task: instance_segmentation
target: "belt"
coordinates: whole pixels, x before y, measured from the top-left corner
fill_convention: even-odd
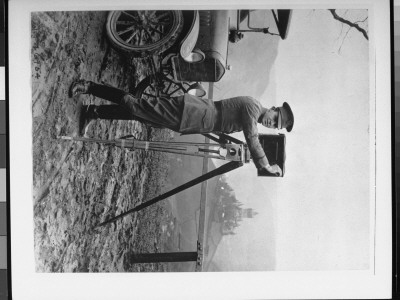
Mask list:
[[[220,132],[221,132],[222,124],[222,106],[221,101],[216,101],[214,103],[216,110],[215,118],[214,123],[213,131]]]

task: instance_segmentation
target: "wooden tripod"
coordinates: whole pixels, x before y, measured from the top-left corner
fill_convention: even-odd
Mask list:
[[[190,181],[124,212],[119,215],[110,218],[95,226],[94,229],[101,227],[118,220],[133,212],[137,212],[151,205],[216,176],[224,174],[240,167],[245,163],[250,162],[250,153],[246,144],[226,134],[204,134],[205,137],[214,141],[214,143],[196,143],[174,142],[146,141],[136,140],[131,136],[127,136],[113,140],[105,140],[89,138],[60,136],[59,139],[77,141],[103,143],[129,149],[141,149],[147,151],[156,151],[202,157],[219,159],[228,161],[229,162]],[[197,242],[197,251],[191,252],[157,253],[133,254],[130,259],[131,262],[136,263],[167,262],[197,261],[196,270],[201,270],[203,258],[203,247],[202,242]]]

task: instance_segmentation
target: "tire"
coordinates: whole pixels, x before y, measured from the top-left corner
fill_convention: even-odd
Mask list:
[[[111,11],[108,16],[106,26],[107,37],[113,46],[118,50],[135,57],[143,57],[160,54],[171,47],[176,42],[183,27],[183,16],[181,11]]]

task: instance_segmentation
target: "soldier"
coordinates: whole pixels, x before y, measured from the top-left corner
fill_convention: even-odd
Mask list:
[[[216,101],[205,99],[188,94],[172,98],[161,97],[150,99],[140,99],[120,89],[83,80],[79,80],[72,83],[69,90],[69,96],[74,97],[81,94],[90,94],[112,102],[118,105],[83,106],[80,125],[92,119],[118,119],[131,120],[135,119],[147,122],[157,127],[164,127],[183,134],[197,134],[219,132],[228,134],[233,132],[242,131],[244,135],[253,160],[257,168],[266,170],[281,177],[282,171],[278,165],[270,165],[258,138],[257,123],[261,123],[264,127],[281,129],[285,128],[289,132],[293,129],[294,117],[292,111],[288,103],[284,102],[281,107],[264,108],[257,99],[247,96],[242,96]]]

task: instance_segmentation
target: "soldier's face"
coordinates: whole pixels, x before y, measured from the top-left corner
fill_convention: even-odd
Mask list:
[[[269,128],[277,128],[278,126],[278,111],[273,108],[269,109],[267,109],[262,117],[261,122],[262,125]]]

